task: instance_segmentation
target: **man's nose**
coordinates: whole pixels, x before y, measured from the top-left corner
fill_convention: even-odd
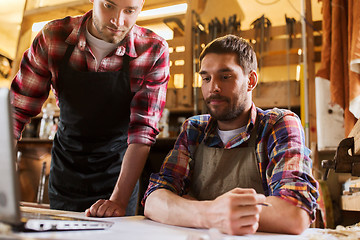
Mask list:
[[[216,79],[214,77],[211,81],[210,85],[210,89],[211,93],[216,92],[220,92],[221,90],[219,83],[220,82]]]
[[[116,26],[123,26],[125,22],[125,13],[124,15],[123,11],[119,11],[118,14],[117,14],[111,19],[111,23],[115,25]]]

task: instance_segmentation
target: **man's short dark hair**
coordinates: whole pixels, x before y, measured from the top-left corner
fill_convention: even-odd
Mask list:
[[[217,38],[208,44],[203,50],[200,55],[200,63],[207,53],[213,53],[220,54],[231,53],[235,53],[238,57],[238,63],[242,68],[245,74],[247,74],[251,71],[257,71],[257,61],[255,52],[251,45],[244,39],[240,37],[233,35],[227,35],[222,37]]]

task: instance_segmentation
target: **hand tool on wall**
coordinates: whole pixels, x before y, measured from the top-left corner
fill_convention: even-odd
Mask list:
[[[237,15],[233,15],[229,17],[228,22],[227,30],[227,34],[233,34],[234,30],[234,23],[233,25],[234,20],[234,16],[235,16]]]
[[[214,24],[212,19],[208,24],[208,30],[207,43],[211,42],[214,38],[213,39],[214,31]]]
[[[41,172],[39,180],[38,190],[37,193],[37,202],[38,204],[42,204],[43,202],[44,191],[46,179],[46,161],[43,161],[42,166]]]
[[[235,13],[234,15],[230,16],[228,21],[227,32],[229,34],[236,34],[240,31],[240,27],[241,25],[240,21],[241,20],[237,21],[237,16]]]
[[[287,95],[288,101],[288,109],[291,110],[291,88],[290,69],[290,51],[292,47],[292,42],[294,37],[295,39],[294,29],[294,25],[296,22],[297,21],[293,18],[288,18],[286,14],[285,13],[286,29],[287,35],[286,48],[286,56],[288,84],[287,85],[288,91]]]
[[[192,11],[193,16],[192,27],[193,34],[192,35],[193,57],[193,96],[194,114],[197,115],[198,113],[198,87],[197,74],[196,74],[199,70],[199,65],[197,61],[198,58],[202,50],[201,44],[201,36],[206,33],[205,32],[205,26],[202,22],[199,15],[194,11]]]
[[[214,39],[218,37],[219,35],[220,32],[221,34],[221,24],[218,18],[216,16],[214,19]]]
[[[271,26],[271,24],[270,20],[263,15],[262,16],[251,23],[251,25],[255,31],[254,35],[255,43],[254,49],[258,54],[258,60],[259,76],[258,85],[256,93],[257,97],[261,96],[260,95],[261,84],[262,74],[263,56],[266,45],[266,44],[270,39],[270,35],[269,30]]]
[[[184,36],[185,30],[184,26],[180,19],[179,18],[171,17],[167,17],[169,18],[165,18],[163,21],[169,28],[173,30],[174,34],[175,35],[179,35]]]
[[[227,34],[227,25],[226,20],[224,17],[222,23],[222,28],[221,35],[223,36]]]

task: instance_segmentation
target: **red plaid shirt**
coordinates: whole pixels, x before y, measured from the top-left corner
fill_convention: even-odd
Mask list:
[[[67,17],[63,19],[53,21],[46,25],[34,40],[31,46],[24,54],[19,71],[13,81],[11,88],[13,94],[14,118],[15,116],[14,130],[15,138],[19,139],[26,123],[33,117],[40,113],[42,105],[48,96],[50,88],[53,90],[58,104],[57,85],[60,64],[63,58],[68,45],[76,45],[69,62],[72,67],[80,71],[96,71],[96,60],[85,38],[87,20],[92,16],[92,10],[80,17]],[[147,29],[135,25],[127,36],[115,50],[103,59],[98,69],[99,72],[117,71],[122,69],[123,55],[127,54],[131,57],[130,72],[131,89],[135,94],[131,104],[131,110],[128,143],[134,143],[153,144],[158,133],[157,124],[161,116],[162,111],[165,105],[167,85],[169,78],[169,54],[167,42],[156,34]]]

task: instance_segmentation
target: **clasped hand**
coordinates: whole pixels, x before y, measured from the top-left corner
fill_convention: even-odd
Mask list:
[[[210,206],[207,212],[206,216],[208,223],[206,224],[208,228],[216,228],[225,234],[238,235],[251,234],[256,232],[259,226],[259,216],[262,209],[261,203],[265,201],[266,197],[262,194],[258,194],[252,189],[235,188],[212,201],[210,201]]]

